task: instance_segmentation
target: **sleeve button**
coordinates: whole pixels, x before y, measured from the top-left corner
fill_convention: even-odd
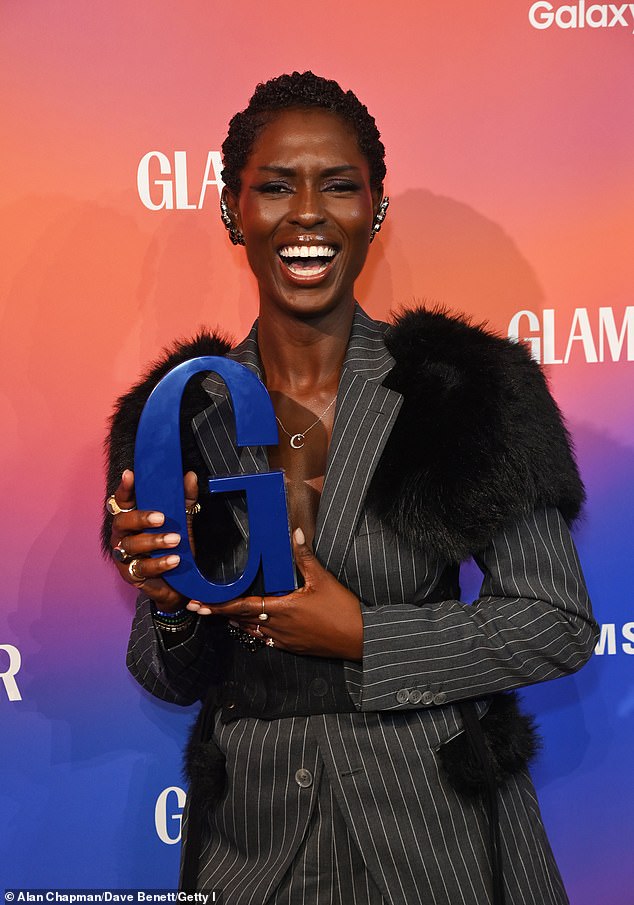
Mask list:
[[[399,689],[396,694],[396,699],[399,704],[404,704],[409,702],[409,693],[407,689]]]
[[[429,691],[425,691],[422,695],[422,703],[425,705],[431,705],[434,700],[433,694]]]
[[[421,702],[423,695],[421,691],[417,689],[413,689],[409,694],[409,701],[413,704],[417,704]]]
[[[433,698],[433,703],[436,705],[441,705],[445,703],[447,699],[447,695],[443,692],[438,692],[440,693],[435,694]]]

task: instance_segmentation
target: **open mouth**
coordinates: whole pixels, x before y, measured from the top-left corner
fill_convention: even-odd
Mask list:
[[[288,245],[279,249],[278,254],[284,266],[296,277],[305,279],[325,275],[338,253],[338,249],[329,245],[310,245],[292,246]]]

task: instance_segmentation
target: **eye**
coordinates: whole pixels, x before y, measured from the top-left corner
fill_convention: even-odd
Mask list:
[[[323,187],[323,191],[338,193],[349,193],[359,191],[359,185],[352,180],[346,179],[337,179],[327,182]]]
[[[288,183],[280,181],[269,181],[255,187],[258,192],[262,194],[277,194],[292,193],[292,188]]]

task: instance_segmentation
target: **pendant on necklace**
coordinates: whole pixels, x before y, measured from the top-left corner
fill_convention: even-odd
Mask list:
[[[303,447],[305,442],[305,435],[302,433],[297,433],[292,435],[289,442],[290,446],[295,449],[299,449]]]

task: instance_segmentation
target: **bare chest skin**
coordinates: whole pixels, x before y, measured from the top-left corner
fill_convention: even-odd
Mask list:
[[[268,447],[269,464],[271,468],[281,468],[285,472],[290,521],[292,529],[301,527],[309,544],[313,544],[318,509],[323,487],[328,451],[334,422],[335,406],[331,407],[314,427],[308,429],[324,411],[336,395],[337,386],[334,382],[330,388],[325,388],[317,394],[307,397],[305,401],[293,399],[281,392],[270,391],[276,414],[289,434],[305,433],[304,444],[301,448],[293,448],[290,444],[290,439],[283,429],[279,429],[280,440],[278,447]]]

